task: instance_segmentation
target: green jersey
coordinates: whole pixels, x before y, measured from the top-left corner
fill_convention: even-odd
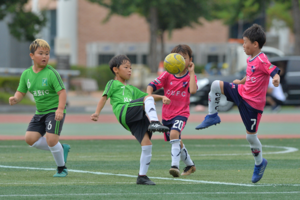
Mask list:
[[[139,98],[147,96],[148,94],[141,91],[137,88],[131,85],[125,85],[120,82],[121,81],[115,80],[110,80],[107,84],[104,91],[103,96],[107,95],[107,99],[110,98],[110,104],[112,105],[113,111],[117,119],[119,120],[120,113],[123,106],[125,105],[123,112],[124,113],[126,113],[127,109],[127,107],[130,101],[135,100]]]
[[[24,93],[28,91],[33,94],[37,109],[36,114],[46,114],[51,112],[55,112],[58,107],[59,101],[59,97],[57,93],[58,92],[63,89],[66,89],[61,78],[57,71],[51,66],[48,65],[38,73],[33,72],[32,66],[24,71],[21,76],[19,85],[17,91]],[[63,111],[66,113],[66,110]]]

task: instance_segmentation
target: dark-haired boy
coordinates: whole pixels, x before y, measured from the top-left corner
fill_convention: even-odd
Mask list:
[[[260,51],[265,43],[266,37],[264,32],[261,26],[254,24],[244,32],[243,37],[244,42],[243,47],[246,54],[249,55],[247,62],[246,76],[241,80],[235,80],[231,83],[220,81],[214,81],[211,86],[211,90],[209,94],[209,113],[201,124],[196,127],[196,129],[203,129],[221,122],[221,121],[218,115],[218,107],[220,99],[220,95],[223,94],[226,96],[228,101],[234,102],[238,106],[241,117],[246,128],[247,135],[246,138],[250,145],[251,150],[255,160],[255,164],[252,180],[253,183],[258,182],[262,177],[268,161],[262,157],[262,146],[257,136],[257,132],[260,120],[262,115],[266,100],[266,94],[268,87],[269,79],[270,75],[273,79],[273,85],[277,88],[280,82],[279,69],[270,63],[266,55]]]
[[[156,185],[146,175],[149,167],[152,155],[152,145],[151,141],[152,133],[156,131],[163,132],[169,131],[168,127],[161,125],[158,119],[154,102],[154,100],[162,100],[164,104],[169,104],[170,100],[166,96],[150,95],[141,91],[136,87],[126,84],[126,81],[130,79],[131,73],[131,63],[128,57],[124,55],[119,55],[114,57],[113,57],[109,63],[111,71],[115,75],[115,79],[108,82],[106,86],[102,97],[99,102],[95,113],[90,116],[93,121],[97,121],[98,117],[108,98],[110,98],[110,102],[113,108],[113,111],[120,124],[127,130],[131,132],[136,138],[142,146],[142,151],[140,159],[140,168],[137,180],[137,184],[150,185]],[[145,111],[149,118],[145,115]],[[149,121],[150,118],[151,124]]]

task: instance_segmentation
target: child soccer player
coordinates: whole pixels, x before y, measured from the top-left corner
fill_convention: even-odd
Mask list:
[[[163,87],[164,89],[164,93],[172,102],[168,105],[164,104],[162,108],[162,121],[164,125],[170,128],[170,132],[164,132],[165,140],[171,142],[171,156],[172,160],[171,165],[169,172],[173,177],[180,177],[179,164],[181,159],[186,165],[181,175],[189,175],[197,170],[195,165],[191,159],[189,154],[181,139],[181,132],[184,128],[186,124],[188,118],[190,114],[189,108],[190,100],[190,94],[196,93],[197,89],[197,78],[194,71],[194,64],[192,61],[192,52],[191,48],[187,45],[179,45],[174,47],[171,53],[178,53],[184,57],[185,61],[185,69],[179,74],[175,75],[165,72],[156,79],[149,84],[147,88],[147,93],[150,94],[154,91]]]
[[[60,143],[59,138],[63,125],[66,113],[66,92],[65,87],[60,76],[56,70],[47,64],[49,59],[50,51],[50,46],[45,40],[39,39],[34,40],[29,47],[30,51],[30,56],[33,61],[33,66],[32,66],[24,71],[21,76],[18,88],[14,96],[9,98],[9,104],[14,105],[20,102],[28,91],[33,94],[36,104],[37,111],[30,122],[25,135],[25,140],[27,144],[38,149],[49,151],[51,151],[57,166],[57,172],[53,177],[63,177],[67,176],[68,172],[65,165],[70,147],[69,145]]]
[[[254,173],[253,171],[252,182],[254,183],[258,182],[262,177],[268,161],[262,157],[262,146],[257,136],[257,132],[260,120],[262,115],[266,100],[266,94],[270,76],[273,77],[273,85],[277,88],[280,82],[279,69],[275,66],[271,64],[265,54],[261,52],[261,49],[265,43],[266,37],[264,32],[261,26],[254,24],[244,32],[243,37],[244,42],[243,47],[246,54],[249,55],[247,62],[246,76],[241,80],[235,80],[231,83],[216,80],[212,83],[209,95],[209,113],[201,124],[196,127],[196,129],[203,129],[221,122],[221,121],[218,115],[218,107],[220,99],[220,95],[223,94],[227,97],[227,100],[236,103],[239,109],[239,111],[247,132],[246,138],[249,143],[255,162]]]
[[[169,131],[168,127],[161,125],[158,119],[154,103],[154,99],[157,100],[162,99],[163,103],[169,104],[170,100],[166,96],[152,95],[152,96],[145,93],[133,86],[126,84],[126,80],[129,80],[131,73],[131,63],[128,57],[124,55],[119,55],[112,58],[109,63],[111,71],[115,75],[115,79],[108,82],[105,88],[103,95],[98,104],[95,113],[90,116],[93,121],[97,121],[98,117],[108,98],[110,98],[110,102],[113,108],[113,111],[120,124],[126,129],[132,133],[142,146],[142,151],[140,159],[140,168],[136,183],[146,185],[156,185],[146,175],[149,167],[152,155],[152,145],[151,141],[152,133],[156,131],[162,132]],[[145,110],[149,118],[149,120],[145,114]],[[150,118],[151,124],[149,121]]]

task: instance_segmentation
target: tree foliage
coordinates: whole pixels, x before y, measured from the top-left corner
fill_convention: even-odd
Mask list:
[[[46,18],[44,13],[41,13],[41,16],[38,16],[30,11],[24,9],[25,4],[29,1],[27,0],[0,0],[0,20],[3,20],[6,16],[10,16],[12,18],[8,20],[8,25],[10,32],[11,36],[12,35],[19,40],[22,40],[31,41],[35,39],[35,35],[39,33],[44,25],[46,24]]]

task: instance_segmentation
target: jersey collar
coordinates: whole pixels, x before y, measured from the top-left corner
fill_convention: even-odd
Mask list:
[[[254,57],[255,58],[249,59],[249,62],[251,62],[257,57],[261,54],[263,53],[261,52]]]

